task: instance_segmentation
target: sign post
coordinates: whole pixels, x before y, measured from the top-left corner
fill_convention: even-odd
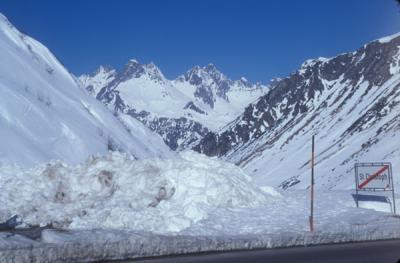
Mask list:
[[[311,198],[310,216],[309,221],[310,227],[310,231],[313,232],[314,230],[314,222],[313,218],[314,212],[314,174],[314,165],[315,160],[314,151],[315,144],[314,139],[314,134],[312,137],[312,145],[311,164],[311,193],[310,200]]]
[[[391,163],[356,163],[355,166],[356,193],[356,204],[358,208],[359,206],[358,196],[360,191],[391,191],[393,200],[393,213],[396,214],[395,196],[394,189],[392,170]]]

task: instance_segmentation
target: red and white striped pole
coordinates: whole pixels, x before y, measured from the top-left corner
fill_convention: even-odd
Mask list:
[[[310,231],[313,232],[314,230],[314,182],[314,166],[315,162],[314,147],[315,149],[314,134],[312,137],[312,146],[311,165],[311,188],[310,186],[311,192],[311,205],[309,221]]]

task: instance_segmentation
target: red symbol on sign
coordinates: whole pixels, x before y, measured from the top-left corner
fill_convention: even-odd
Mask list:
[[[363,182],[363,183],[359,185],[359,189],[363,188],[366,185],[371,181],[382,173],[386,171],[389,167],[390,166],[386,165],[384,166],[379,170],[375,173],[369,177],[368,176],[367,180]]]

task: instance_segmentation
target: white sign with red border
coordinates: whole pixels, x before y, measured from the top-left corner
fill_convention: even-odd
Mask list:
[[[358,192],[361,191],[381,191],[383,192],[388,191],[392,192],[392,212],[396,213],[395,199],[394,186],[393,180],[391,163],[356,163],[355,166],[356,192],[357,199],[356,200],[357,207],[359,207]]]
[[[357,167],[357,186],[358,190],[368,190],[372,189],[379,190],[391,190],[392,186],[391,173],[390,169],[390,165],[386,164],[378,164],[374,165],[362,165]]]

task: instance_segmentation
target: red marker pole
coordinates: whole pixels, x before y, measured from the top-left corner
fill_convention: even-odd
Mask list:
[[[312,137],[312,146],[311,165],[311,188],[310,186],[311,192],[311,205],[309,221],[310,227],[310,231],[313,232],[314,230],[314,190],[314,162],[315,164],[314,149],[315,145],[314,140],[314,134]]]

